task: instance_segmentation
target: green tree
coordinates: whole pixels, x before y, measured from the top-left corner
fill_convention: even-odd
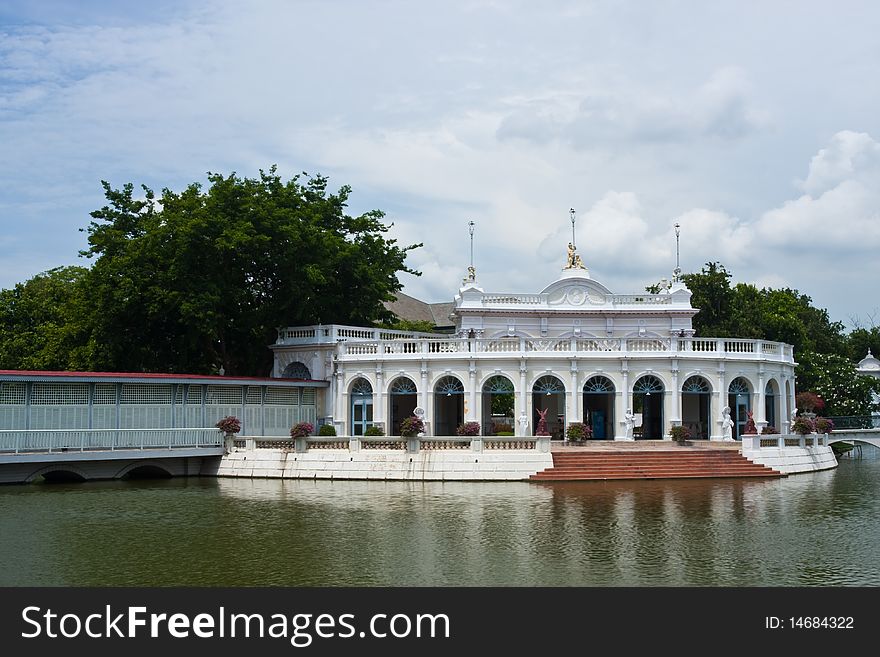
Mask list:
[[[102,367],[140,371],[216,372],[221,365],[229,375],[266,375],[272,365],[268,345],[275,342],[277,327],[317,323],[373,324],[394,319],[382,304],[401,288],[398,271],[419,275],[404,264],[408,252],[421,244],[402,247],[384,236],[388,229],[378,209],[355,217],[344,214],[351,189],[345,185],[335,193],[328,193],[326,177],[318,176],[282,180],[273,167],[255,179],[210,173],[207,192],[194,182],[180,193],[164,188],[160,200],[145,186],[143,199],[135,199],[131,183],[116,191],[103,181],[107,205],[93,213],[88,229],[89,248],[81,254],[96,260],[90,274],[89,297],[96,360]]]
[[[81,267],[59,267],[37,275],[11,289],[0,290],[0,369],[49,370],[71,370],[88,368],[91,359],[88,327],[84,321],[85,307],[83,292],[88,270]]]
[[[880,389],[876,379],[857,374],[854,363],[844,356],[811,352],[804,352],[798,358],[798,365],[796,371],[796,388],[800,391],[813,391],[825,401],[824,415],[830,416],[868,415],[876,409],[872,399],[872,392]]]
[[[693,326],[698,336],[709,337],[729,336],[734,300],[734,292],[730,285],[731,274],[720,263],[710,262],[705,265],[699,273],[682,275],[682,280],[692,293],[691,305],[701,311],[693,318]]]

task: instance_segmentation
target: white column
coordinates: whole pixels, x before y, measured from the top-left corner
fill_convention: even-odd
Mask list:
[[[465,421],[479,421],[479,417],[477,411],[476,371],[475,365],[474,361],[471,360],[469,370],[469,407],[467,412],[465,415]]]
[[[373,423],[381,423],[386,432],[390,430],[386,425],[385,417],[386,415],[386,398],[384,381],[384,377],[381,368],[376,370],[376,386],[373,397]]]
[[[670,426],[680,425],[682,421],[681,398],[681,390],[679,382],[679,374],[678,363],[677,359],[672,361],[671,377],[672,385],[672,406],[671,413],[669,417],[670,422]]]
[[[428,377],[427,364],[423,361],[421,365],[421,380],[419,400],[420,399],[419,405],[425,412],[425,419],[429,424],[430,431],[426,431],[426,435],[433,435],[434,428],[433,423],[433,395],[428,389]]]
[[[570,369],[571,409],[571,415],[567,414],[567,420],[569,424],[573,422],[584,422],[581,409],[582,394],[579,394],[579,377],[578,364],[576,359],[572,359]]]
[[[723,362],[719,362],[717,372],[717,389],[715,392],[717,402],[714,406],[715,417],[710,418],[710,440],[723,440],[721,423],[722,409],[728,405],[727,400],[727,389],[724,365]],[[736,409],[731,409],[732,416]]]
[[[525,360],[521,360],[520,366],[519,401],[516,411],[517,426],[516,431],[518,436],[530,435],[532,432],[528,430],[531,428],[531,410],[528,404],[527,380],[526,376],[527,372]],[[519,419],[523,412],[528,420],[524,429],[520,424]]]
[[[763,367],[758,372],[758,386],[753,395],[753,415],[758,433],[767,425],[765,395],[765,385]]]
[[[340,432],[343,436],[349,434],[346,429],[347,425],[347,413],[343,394],[345,379],[344,371],[341,367],[337,372],[335,380],[336,382],[336,398],[335,407],[332,414],[334,423],[342,423]],[[340,430],[339,425],[336,430]]]
[[[622,388],[616,397],[614,440],[632,440],[632,437],[626,435],[626,426],[624,422],[626,411],[631,408],[630,395],[628,377],[628,365],[626,360],[622,360],[621,365]]]

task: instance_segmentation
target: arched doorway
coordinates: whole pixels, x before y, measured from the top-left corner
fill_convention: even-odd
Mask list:
[[[704,377],[695,375],[686,379],[682,387],[681,414],[683,425],[688,428],[692,439],[708,439],[710,430],[711,422],[710,402],[711,398],[711,385]]]
[[[387,435],[400,435],[400,426],[403,419],[412,416],[414,411],[417,406],[417,389],[415,384],[411,379],[401,376],[392,381],[389,390],[389,411],[390,424]]]
[[[515,404],[514,385],[506,376],[496,375],[489,378],[484,384],[482,390],[482,435],[496,435],[500,433],[514,432],[514,410]]]
[[[533,386],[533,413],[532,422],[533,430],[537,436],[537,429],[540,419],[539,411],[547,411],[546,416],[547,429],[553,439],[560,440],[564,439],[565,421],[565,388],[561,380],[551,375],[546,375],[539,378]]]
[[[734,440],[740,440],[748,419],[748,412],[751,411],[751,388],[747,380],[742,377],[737,377],[730,383],[728,391],[728,405],[731,410],[731,416],[734,421],[733,434]]]
[[[363,436],[367,428],[373,424],[373,391],[371,383],[363,378],[358,378],[352,383],[350,394],[350,409],[351,435],[356,436]]]
[[[652,375],[645,375],[636,381],[633,387],[633,412],[642,416],[641,426],[634,429],[634,439],[661,440],[663,436],[663,402],[665,389],[661,380]]]
[[[434,436],[452,436],[456,434],[456,430],[464,420],[464,387],[461,381],[453,376],[444,376],[437,381],[434,388]]]
[[[775,380],[771,380],[766,383],[764,394],[765,396],[765,418],[767,425],[781,431],[778,412],[779,404],[779,393],[778,386]]]
[[[583,389],[583,410],[584,421],[592,427],[592,439],[605,440],[614,438],[614,408],[615,388],[612,381],[606,377],[597,375],[589,378],[585,383]]]

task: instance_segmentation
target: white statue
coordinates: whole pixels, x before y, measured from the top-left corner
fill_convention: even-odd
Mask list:
[[[789,427],[789,431],[792,432],[794,431],[790,428],[794,425],[797,415],[798,408],[794,408],[791,415]]]
[[[730,415],[730,406],[725,406],[722,410],[722,418],[721,422],[722,428],[722,436],[724,441],[733,441],[732,431],[734,423]]]
[[[625,435],[626,439],[633,439],[633,431],[635,424],[635,417],[631,409],[628,408],[625,413],[624,417],[625,431]]]
[[[520,435],[524,436],[528,435],[528,426],[529,422],[527,414],[523,410],[518,419],[518,423],[520,427]]]
[[[424,421],[425,413],[424,409],[420,408],[421,407],[416,407],[413,411],[413,415],[417,417],[421,422],[424,427]],[[424,431],[418,433],[418,437],[425,437]]]

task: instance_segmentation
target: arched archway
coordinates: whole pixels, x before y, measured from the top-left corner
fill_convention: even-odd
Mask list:
[[[737,377],[731,381],[728,390],[728,405],[731,410],[731,417],[734,421],[733,433],[732,437],[736,440],[740,439],[748,420],[748,412],[751,411],[751,386],[747,380],[743,377]]]
[[[765,410],[765,419],[768,426],[781,430],[779,412],[779,391],[777,382],[772,379],[767,382],[764,390]]]
[[[353,436],[363,436],[367,428],[372,425],[373,419],[373,389],[371,383],[363,377],[359,377],[353,381],[350,391],[350,407],[349,412],[351,431]]]
[[[633,412],[642,416],[641,426],[634,429],[634,439],[661,440],[663,436],[664,419],[663,414],[663,403],[665,388],[661,380],[654,375],[644,375],[636,381],[633,387]]]
[[[131,468],[120,478],[125,480],[136,479],[163,479],[172,478],[172,473],[164,468],[154,464],[141,464]]]
[[[692,439],[709,439],[711,420],[711,386],[707,379],[697,374],[686,379],[682,387],[681,410],[682,424],[688,428]]]
[[[537,436],[537,429],[540,419],[539,411],[547,411],[546,416],[547,429],[553,439],[560,440],[564,438],[565,424],[565,387],[560,379],[552,375],[546,375],[539,378],[533,386],[533,413],[532,422],[533,430]]]
[[[89,478],[83,470],[70,464],[55,464],[40,468],[27,477],[25,482],[29,483],[34,481],[41,477],[45,481],[51,483],[63,483],[87,481]]]
[[[501,375],[495,375],[486,380],[482,388],[482,429],[483,435],[496,435],[500,432],[514,432],[514,412],[515,402],[514,385],[508,377]]]
[[[434,416],[433,421],[435,436],[451,436],[456,434],[456,430],[464,420],[464,387],[462,382],[454,376],[449,375],[439,378],[434,387]]]
[[[390,425],[387,430],[388,435],[400,435],[400,426],[403,419],[412,416],[417,404],[417,386],[409,377],[399,376],[390,383],[389,390],[389,413]]]
[[[614,438],[614,408],[615,388],[613,382],[605,376],[597,375],[588,378],[583,387],[583,413],[584,419],[592,428],[592,438],[600,440]]]

